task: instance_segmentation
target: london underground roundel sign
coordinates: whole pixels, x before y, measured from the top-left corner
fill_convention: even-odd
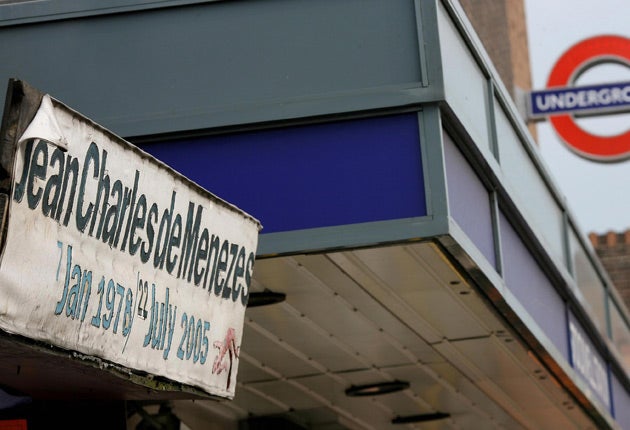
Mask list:
[[[619,110],[627,110],[630,106],[630,82],[607,85],[596,85],[579,89],[572,85],[579,75],[595,64],[606,63],[620,63],[630,67],[630,39],[624,37],[609,35],[603,35],[584,40],[573,46],[561,56],[550,73],[547,84],[547,88],[569,87],[572,91],[565,89],[564,93],[551,100],[556,102],[555,105],[564,105],[566,113],[549,116],[549,120],[561,139],[574,151],[581,156],[598,161],[614,161],[630,157],[630,130],[617,135],[609,136],[595,135],[581,128],[576,122],[571,112],[597,112],[603,113]],[[544,99],[539,98],[538,102]]]

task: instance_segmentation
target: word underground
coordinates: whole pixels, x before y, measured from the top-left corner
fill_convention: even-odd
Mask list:
[[[534,112],[539,114],[559,112],[569,110],[588,110],[626,106],[630,105],[630,84],[624,84],[601,88],[566,89],[555,91],[542,92],[534,95]]]
[[[15,183],[13,198],[19,204],[26,195],[26,202],[31,210],[41,209],[43,215],[52,219],[66,227],[72,223],[81,234],[87,234],[115,249],[137,256],[144,264],[152,264],[155,269],[165,270],[172,276],[208,290],[223,299],[236,302],[239,298],[244,307],[247,303],[255,256],[253,251],[249,251],[239,244],[230,242],[202,227],[203,206],[189,202],[185,222],[181,213],[174,213],[177,192],[173,189],[169,207],[161,210],[155,202],[148,201],[147,196],[138,189],[140,173],[137,169],[132,187],[110,177],[107,168],[107,150],[101,150],[93,141],[89,146],[82,161],[56,148],[50,153],[49,145],[43,140],[30,140],[25,145],[23,170],[19,182]],[[95,181],[95,195],[86,195],[89,181]]]

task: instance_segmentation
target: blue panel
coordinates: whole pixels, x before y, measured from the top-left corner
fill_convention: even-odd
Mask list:
[[[143,145],[144,149],[213,193],[244,210],[260,220],[266,233],[424,216],[427,212],[423,177],[417,113],[410,113],[383,117],[315,124],[226,135],[211,136]]]

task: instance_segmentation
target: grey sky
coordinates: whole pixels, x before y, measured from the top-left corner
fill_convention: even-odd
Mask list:
[[[591,232],[624,231],[630,228],[630,160],[613,163],[600,163],[584,159],[571,152],[559,139],[547,121],[539,122],[537,128],[541,156],[546,161],[550,172],[565,195],[569,206],[583,232]],[[550,72],[558,58],[574,44],[589,37],[612,34],[630,38],[630,29],[627,18],[630,14],[630,1],[624,0],[525,0],[533,84],[534,89],[544,89]],[[604,135],[614,135],[630,130],[630,113],[611,116],[577,120],[581,127],[595,134]],[[630,68],[618,65],[600,65],[592,68],[579,79],[578,84],[630,81]]]

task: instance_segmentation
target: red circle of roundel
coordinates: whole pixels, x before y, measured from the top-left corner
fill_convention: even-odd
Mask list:
[[[563,54],[553,68],[547,83],[547,87],[561,87],[570,86],[574,78],[587,66],[597,62],[608,61],[615,61],[630,65],[630,39],[618,36],[610,36],[606,35],[590,38],[576,44]],[[610,160],[630,155],[630,130],[621,134],[610,136],[597,136],[580,128],[569,113],[550,117],[550,122],[564,142],[580,154],[587,157],[602,160]]]

